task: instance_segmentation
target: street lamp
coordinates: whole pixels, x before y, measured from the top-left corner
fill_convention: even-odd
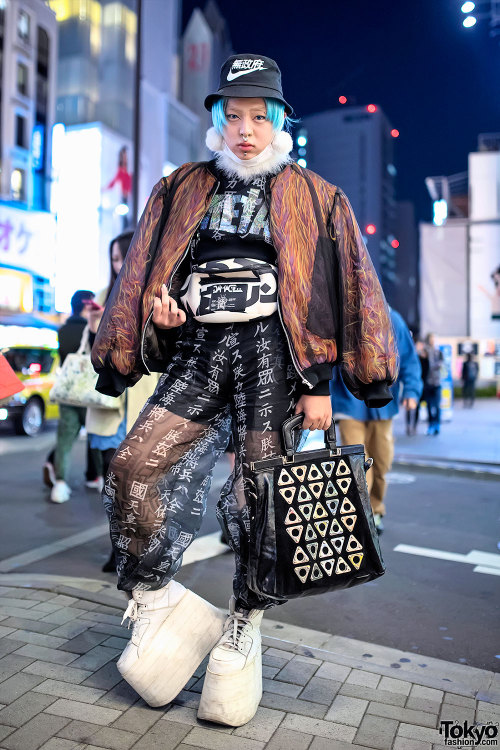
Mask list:
[[[466,15],[462,22],[464,28],[471,28],[476,25],[477,21],[481,19],[489,19],[490,35],[493,36],[500,34],[500,0],[480,0],[476,3],[470,0],[466,0],[461,7],[461,12]],[[477,6],[483,6],[488,5],[490,9],[470,15],[475,10]]]

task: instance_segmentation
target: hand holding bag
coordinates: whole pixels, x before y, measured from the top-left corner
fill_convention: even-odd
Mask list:
[[[364,445],[336,447],[334,421],[325,435],[325,449],[295,453],[294,446],[294,431],[302,425],[303,415],[299,414],[285,421],[282,427],[285,455],[253,462],[250,466],[257,493],[251,500],[250,547],[247,583],[257,593],[271,598],[286,599],[321,593],[357,585],[372,580],[385,572],[366,483],[366,470],[373,464],[371,459],[365,460]]]
[[[119,405],[116,398],[99,393],[95,388],[98,376],[90,362],[89,329],[87,325],[83,331],[78,351],[67,355],[61,368],[56,377],[55,383],[50,392],[50,400],[63,404],[81,407],[95,407],[101,409],[116,409]]]

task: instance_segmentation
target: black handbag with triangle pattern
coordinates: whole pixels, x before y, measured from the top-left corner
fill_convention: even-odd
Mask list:
[[[285,421],[282,430],[285,451],[283,455],[254,462],[250,466],[256,491],[251,499],[250,544],[247,584],[256,593],[280,600],[327,592],[360,584],[381,576],[385,572],[366,483],[366,470],[373,464],[371,459],[365,460],[364,445],[336,447],[334,421],[325,435],[325,449],[295,453],[293,432],[302,426],[303,415],[298,414]]]

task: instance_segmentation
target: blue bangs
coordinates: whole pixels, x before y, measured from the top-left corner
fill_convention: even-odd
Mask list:
[[[213,125],[218,134],[221,135],[223,134],[223,129],[227,122],[224,109],[227,98],[221,98],[216,100],[212,106],[211,111]]]
[[[285,107],[278,100],[271,98],[264,98],[266,105],[266,117],[272,124],[274,131],[281,131],[285,123]],[[223,129],[227,122],[225,112],[225,108],[229,97],[222,97],[212,104],[211,110],[213,126],[220,136],[223,134]]]

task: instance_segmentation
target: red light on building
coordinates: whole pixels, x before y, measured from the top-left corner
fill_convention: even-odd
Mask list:
[[[398,130],[396,129],[392,129],[391,132],[391,136],[394,138],[398,138],[400,134]]]
[[[376,232],[376,226],[372,224],[370,224],[366,226],[366,233],[369,235],[374,235]]]
[[[343,96],[340,96],[339,99],[339,103],[342,104],[346,104],[347,102],[347,97]]]
[[[395,249],[397,249],[398,248],[400,244],[398,240],[397,239],[393,239],[391,242],[391,246]]]
[[[368,112],[373,113],[377,111],[377,106],[373,104],[369,104],[366,108]]]

